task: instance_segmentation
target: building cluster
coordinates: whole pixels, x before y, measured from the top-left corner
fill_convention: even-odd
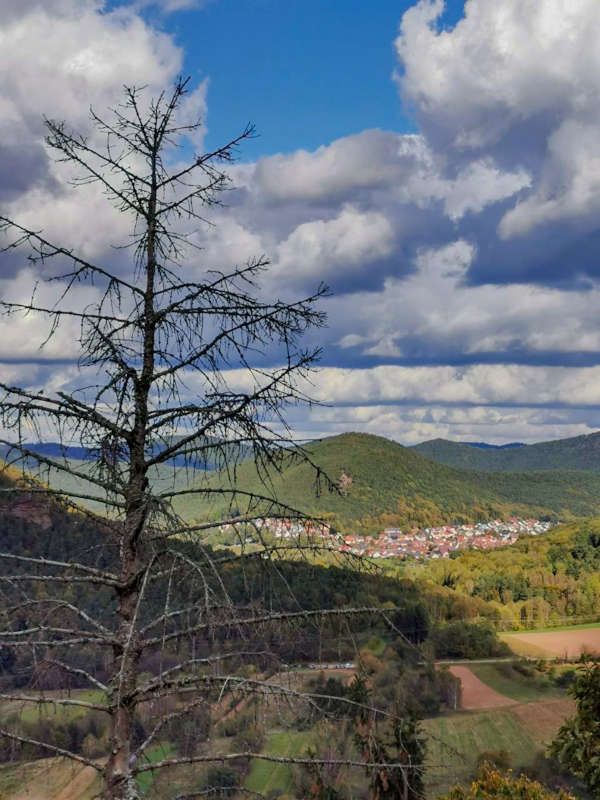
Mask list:
[[[278,539],[291,540],[297,540],[301,538],[319,539],[321,541],[327,541],[332,545],[338,546],[343,545],[343,537],[332,531],[328,525],[322,524],[309,520],[300,520],[267,517],[255,519],[251,525],[247,524],[244,539],[246,543],[255,543],[260,540],[262,531]],[[234,530],[235,524],[228,523],[220,526],[220,531],[225,534]],[[238,526],[238,537],[242,534]]]
[[[457,525],[448,525],[431,528],[412,529],[406,532],[396,528],[388,528],[377,536],[345,536],[341,550],[376,558],[407,557],[428,559],[447,558],[453,552],[468,549],[486,550],[513,544],[522,535],[537,535],[547,532],[553,523],[534,519],[520,519],[513,517],[506,520],[495,520],[488,522]]]
[[[343,535],[333,532],[327,525],[306,521],[275,518],[265,518],[256,521],[256,530],[264,530],[277,539],[296,540],[304,536],[317,539],[344,552],[376,558],[413,558],[430,559],[447,558],[454,552],[467,549],[487,550],[512,544],[525,535],[537,535],[547,532],[552,526],[551,522],[534,519],[521,519],[513,517],[506,520],[495,520],[486,522],[423,528],[413,528],[405,531],[399,528],[388,528],[377,535]],[[223,526],[222,531],[232,526]]]

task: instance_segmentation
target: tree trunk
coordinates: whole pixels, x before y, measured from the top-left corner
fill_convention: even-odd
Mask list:
[[[135,780],[131,773],[132,738],[137,704],[135,693],[140,653],[137,638],[137,614],[140,598],[138,551],[137,538],[130,533],[136,526],[126,520],[124,539],[121,543],[123,589],[119,593],[118,616],[119,620],[118,643],[114,649],[113,673],[109,686],[110,690],[109,703],[113,708],[111,719],[111,750],[105,773],[103,800],[136,800],[140,797]],[[139,516],[139,510],[134,519]]]

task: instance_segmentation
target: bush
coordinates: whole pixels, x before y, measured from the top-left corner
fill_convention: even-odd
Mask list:
[[[172,742],[181,756],[192,757],[197,754],[199,744],[207,740],[210,729],[210,713],[207,707],[192,708],[184,717],[173,719],[165,728],[165,738]]]
[[[244,710],[238,713],[234,713],[226,719],[220,722],[215,730],[218,737],[224,737],[229,738],[235,736],[253,723],[255,715],[253,710],[250,706],[253,704],[249,704]]]
[[[476,779],[469,787],[457,786],[452,789],[448,795],[443,796],[440,800],[498,800],[502,797],[506,800],[577,800],[573,796],[561,789],[557,793],[553,793],[539,782],[534,781],[523,775],[516,777],[510,773],[503,773],[485,764],[480,770]]]
[[[535,677],[535,670],[527,663],[522,661],[518,661],[513,663],[513,669],[515,670],[525,677],[530,678]]]
[[[555,676],[554,681],[556,685],[562,688],[567,688],[573,685],[577,677],[577,673],[575,669],[568,669],[559,673]]]

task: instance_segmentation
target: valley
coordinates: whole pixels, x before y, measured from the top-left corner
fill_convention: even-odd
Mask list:
[[[292,759],[332,754],[351,760],[359,758],[352,718],[342,704],[358,678],[366,680],[369,702],[382,709],[398,702],[417,716],[426,751],[424,779],[428,798],[441,797],[456,783],[470,780],[484,757],[546,781],[553,768],[546,755],[547,746],[575,707],[568,694],[581,654],[600,652],[600,519],[579,510],[597,512],[593,489],[600,476],[591,472],[578,484],[580,473],[482,474],[445,467],[379,437],[348,434],[312,444],[311,456],[335,481],[315,498],[301,468],[291,465],[272,477],[281,504],[308,506],[315,519],[301,522],[285,516],[256,515],[249,526],[235,522],[241,505],[202,507],[187,495],[174,499],[182,519],[205,526],[194,545],[218,560],[285,549],[275,571],[265,583],[260,559],[226,575],[228,596],[237,604],[267,605],[270,609],[320,608],[377,607],[384,613],[339,624],[301,622],[287,633],[268,632],[268,646],[259,634],[245,643],[258,650],[267,647],[273,662],[257,668],[238,660],[239,683],[206,695],[211,717],[193,723],[206,731],[192,744],[185,730],[171,726],[147,754],[137,783],[150,800],[187,792],[214,779],[209,767],[183,764],[164,774],[151,771],[152,762],[190,752],[228,755],[237,748]],[[26,553],[40,551],[66,559],[100,545],[101,537],[86,516],[29,495],[25,484],[20,496],[0,502],[0,535],[5,549]],[[7,751],[0,772],[0,792],[9,800],[23,800],[24,784],[45,800],[91,800],[98,788],[95,773],[30,747],[23,750],[21,764]],[[92,713],[34,709],[27,703],[5,700],[0,706],[0,722],[14,725],[17,718],[35,740],[41,730],[52,731],[92,760],[101,759],[105,730]],[[235,769],[224,764],[218,775],[262,796],[306,796],[306,768],[249,757]],[[269,695],[260,703],[242,688],[250,680],[296,693],[337,698],[333,719],[320,719]],[[192,471],[172,465],[152,478],[157,493],[226,480],[220,473]],[[55,674],[56,689],[45,689],[46,696],[104,703],[103,695],[72,686],[65,692]],[[259,495],[251,464],[240,463],[235,479],[244,492]],[[8,691],[28,668],[26,658],[9,663],[3,679]],[[65,485],[58,471],[45,474],[52,488],[86,494],[83,481]],[[363,779],[361,770],[350,770],[347,780],[358,797]],[[79,664],[95,669],[93,648],[83,649]],[[179,713],[184,695],[165,706],[165,713]],[[146,675],[155,675],[160,661],[149,655]],[[95,602],[87,592],[77,592],[82,609]],[[142,708],[139,724],[146,731],[152,716]],[[4,483],[19,479],[14,468],[5,473]],[[75,468],[84,476],[90,464],[78,460]],[[230,520],[211,528],[210,522],[226,514]],[[308,556],[300,553],[308,541],[315,545]],[[323,664],[344,665],[344,669],[321,669]],[[205,652],[211,653],[210,640],[200,640]],[[106,607],[103,624],[110,624],[110,606]],[[586,620],[590,623],[576,627],[567,623]],[[110,564],[108,551],[101,563]]]

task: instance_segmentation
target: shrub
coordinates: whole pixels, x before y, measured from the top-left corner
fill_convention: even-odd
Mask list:
[[[573,796],[561,789],[557,793],[553,793],[539,782],[534,781],[523,775],[514,777],[510,772],[503,773],[487,764],[482,766],[475,781],[469,787],[457,786],[439,800],[498,800],[502,798],[506,800],[577,800]]]

